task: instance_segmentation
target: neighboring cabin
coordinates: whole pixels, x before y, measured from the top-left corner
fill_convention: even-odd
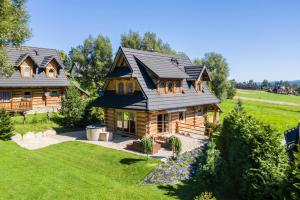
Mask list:
[[[15,73],[10,77],[0,77],[0,108],[4,108],[10,111],[26,111],[31,110],[40,112],[55,111],[60,108],[62,95],[65,89],[70,84],[64,72],[64,66],[58,55],[58,52],[54,49],[30,47],[6,47],[7,54],[9,63],[15,66]]]
[[[285,138],[288,149],[295,150],[296,150],[296,145],[300,145],[300,124],[299,122],[298,126],[285,132]]]
[[[178,132],[178,123],[194,127],[203,127],[205,120],[208,111],[214,111],[214,122],[217,122],[219,109],[217,104],[220,102],[209,90],[206,83],[210,78],[208,70],[204,67],[194,66],[188,57],[182,54],[173,55],[169,55],[153,52],[137,50],[125,48],[119,48],[110,71],[107,75],[103,93],[94,103],[95,106],[103,107],[105,112],[105,123],[108,130],[115,133],[127,134],[141,137],[145,135],[172,132]]]

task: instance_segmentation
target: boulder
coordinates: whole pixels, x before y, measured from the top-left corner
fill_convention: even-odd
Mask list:
[[[55,135],[57,134],[55,130],[54,129],[50,129],[43,132],[43,134],[44,136]]]
[[[32,132],[28,132],[23,135],[23,140],[30,140],[35,138],[35,134]]]
[[[16,141],[21,141],[23,139],[21,134],[16,134],[12,136],[11,139],[13,141],[18,142]]]
[[[41,132],[37,132],[35,135],[36,138],[39,139],[43,138],[44,136],[45,135]]]

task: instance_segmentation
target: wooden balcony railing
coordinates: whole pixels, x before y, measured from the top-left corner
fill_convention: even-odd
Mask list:
[[[24,111],[31,110],[32,108],[32,101],[18,101],[14,102],[13,101],[9,102],[0,102],[0,109],[4,108],[5,109],[8,111]]]

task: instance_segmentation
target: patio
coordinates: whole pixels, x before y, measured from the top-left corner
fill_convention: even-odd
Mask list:
[[[113,135],[113,141],[88,141],[86,137],[85,131],[76,131],[62,134],[38,134],[40,133],[35,134],[33,133],[27,134],[22,137],[18,136],[13,137],[12,140],[22,147],[31,150],[39,149],[50,145],[57,144],[62,142],[71,141],[79,141],[87,143],[101,146],[109,148],[146,156],[146,154],[144,154],[126,149],[126,146],[137,139],[133,138],[116,134]],[[203,145],[205,140],[177,134],[175,134],[182,142],[182,153],[190,151],[194,149]],[[159,159],[166,158],[172,156],[172,151],[168,150],[164,148],[161,148],[158,153],[150,156],[157,158],[161,158]],[[174,135],[172,134],[168,134],[168,136]]]

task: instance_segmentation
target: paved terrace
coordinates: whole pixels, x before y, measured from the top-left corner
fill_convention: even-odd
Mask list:
[[[87,143],[101,146],[113,149],[124,151],[140,155],[146,155],[141,153],[129,150],[126,149],[126,145],[131,143],[137,139],[129,137],[116,134],[113,135],[113,141],[88,141],[86,137],[85,131],[75,131],[77,132],[72,132],[61,134],[49,133],[51,134],[33,133],[28,133],[22,137],[19,135],[13,137],[12,140],[22,147],[27,149],[32,150],[43,148],[51,145],[69,141],[78,141]],[[194,149],[203,145],[205,141],[201,138],[192,137],[176,134],[176,135],[182,142],[182,153],[190,151]],[[168,150],[164,148],[160,148],[162,149],[156,154],[152,155],[152,157],[159,158],[166,158],[172,156],[172,151]],[[169,134],[170,137],[173,134]]]

